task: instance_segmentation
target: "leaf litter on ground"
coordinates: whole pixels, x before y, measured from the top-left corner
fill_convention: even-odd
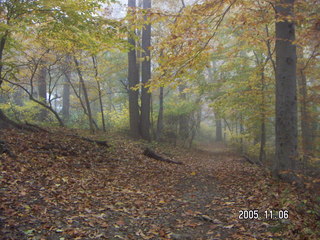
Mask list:
[[[7,130],[2,133],[4,139],[18,158],[12,159],[5,154],[1,155],[0,235],[2,239],[273,239],[277,238],[292,239],[318,239],[319,233],[317,205],[310,191],[298,189],[289,184],[274,180],[260,168],[249,164],[240,157],[222,145],[216,144],[202,150],[189,150],[158,145],[155,150],[161,153],[164,148],[175,160],[184,162],[184,165],[169,164],[145,157],[142,153],[143,146],[147,143],[134,141],[120,135],[108,135],[111,147],[107,148],[79,139],[75,139],[65,134],[68,130],[58,130],[53,133],[35,133]],[[288,209],[290,217],[288,221],[263,219],[239,220],[239,210],[248,210],[259,209],[261,216],[265,210]],[[307,183],[308,188],[313,189],[313,182],[317,183],[317,179],[311,178]]]

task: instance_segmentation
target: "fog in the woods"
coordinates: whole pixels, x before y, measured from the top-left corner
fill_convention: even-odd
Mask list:
[[[37,1],[5,0],[0,3],[0,239],[209,239],[320,239],[320,184],[320,89],[319,72],[320,6],[317,1],[271,0],[244,1],[228,0],[123,0],[119,1],[81,0],[47,0]]]

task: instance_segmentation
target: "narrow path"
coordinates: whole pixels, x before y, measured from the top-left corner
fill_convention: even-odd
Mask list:
[[[222,144],[218,144],[206,146],[200,150],[195,150],[185,161],[189,169],[185,169],[189,176],[179,178],[179,183],[175,185],[175,190],[180,203],[174,202],[173,207],[175,210],[175,217],[179,219],[179,223],[175,225],[169,221],[172,227],[172,239],[268,239],[269,235],[266,223],[260,220],[239,220],[239,210],[247,209],[250,201],[247,199],[250,192],[247,184],[253,188],[255,187],[254,177],[259,169],[249,164]]]
[[[258,182],[265,179],[260,170],[246,162],[220,145],[212,146],[208,149],[191,151],[172,148],[168,148],[174,160],[183,161],[184,165],[169,164],[144,157],[140,144],[123,138],[114,137],[113,148],[105,148],[81,140],[77,141],[61,134],[35,133],[23,133],[8,131],[3,136],[17,157],[14,161],[7,155],[1,155],[0,230],[0,239],[47,239],[51,240],[72,239],[190,239],[194,240],[219,239],[270,239],[271,234],[268,229],[270,224],[262,220],[238,220],[239,210],[257,206],[262,202],[266,208],[271,200],[262,195],[268,188],[262,189]]]

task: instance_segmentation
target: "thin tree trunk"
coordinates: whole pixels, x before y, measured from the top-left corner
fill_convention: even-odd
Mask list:
[[[86,106],[88,114],[88,115],[90,130],[93,134],[94,132],[94,130],[93,119],[90,104],[90,103],[86,87],[82,74],[79,64],[79,63],[75,56],[74,59],[74,60],[76,67],[76,68],[79,78],[84,95]]]
[[[184,113],[179,116],[179,137],[181,141],[183,144],[184,146],[185,141],[188,139],[189,135],[189,117],[187,113]],[[179,88],[179,96],[182,101],[186,101],[186,93],[183,92],[185,88],[185,86],[184,85],[180,85]]]
[[[8,30],[6,30],[4,35],[2,37],[0,43],[0,86],[1,86],[3,81],[2,77],[3,78],[2,74],[3,66],[2,60],[3,58],[3,54],[7,38],[8,34],[9,34]]]
[[[65,75],[67,80],[68,80],[68,82],[72,89],[75,95],[79,100],[81,106],[85,115],[89,118],[89,115],[86,108],[80,95],[76,90],[74,85],[72,83],[70,77],[69,79],[67,75]],[[100,129],[99,128],[97,124],[93,118],[93,123],[96,129]]]
[[[311,125],[311,118],[309,112],[307,98],[308,100],[307,83],[306,77],[304,69],[305,67],[300,64],[299,65],[299,67],[297,75],[298,88],[300,97],[299,99],[300,103],[300,119],[302,144],[302,148],[303,160],[306,162],[308,159],[309,154],[312,152],[313,145],[312,143],[312,139],[311,134],[312,136]],[[298,56],[302,61],[303,57],[303,49],[299,47],[298,52]],[[299,63],[299,59],[298,62]]]
[[[69,120],[70,112],[70,86],[67,79],[65,79],[63,85],[63,102],[62,113],[64,122],[67,122]]]
[[[128,92],[129,98],[129,109],[130,129],[131,135],[136,138],[139,138],[140,134],[139,127],[140,123],[139,102],[138,104],[139,98],[139,92],[140,91],[131,89],[136,86],[139,82],[139,70],[137,66],[137,60],[135,46],[136,48],[136,43],[133,37],[129,36],[128,38],[128,42],[131,46],[131,48],[129,52],[128,53],[128,80],[129,88]],[[136,1],[134,0],[128,0],[129,13],[133,14],[134,13],[130,10],[136,7]]]
[[[43,104],[47,104],[47,90],[46,75],[47,71],[45,67],[43,66],[42,66],[39,73],[38,84],[38,93],[39,101],[45,103]],[[46,118],[47,113],[45,109],[41,109],[40,111],[39,118],[40,121],[44,121]]]
[[[157,122],[157,133],[156,135],[157,141],[160,141],[161,139],[163,127],[163,111],[164,107],[163,106],[164,96],[163,92],[164,88],[162,87],[160,87],[159,102],[159,110]]]
[[[194,122],[194,124],[192,128],[189,144],[189,148],[191,148],[194,140],[197,133],[200,129],[201,121],[202,112],[201,105],[200,108],[193,114],[196,114],[196,118]],[[198,103],[200,102],[198,101],[197,101]]]
[[[266,105],[265,96],[265,83],[264,66],[261,71],[261,110],[260,108],[261,113],[261,117],[260,136],[260,142],[259,161],[262,163],[264,163],[266,159],[265,144],[266,146],[266,124],[265,103]]]
[[[240,141],[241,153],[244,153],[244,146],[243,135],[244,131],[243,122],[243,117],[241,113],[240,115],[239,129],[240,131]]]
[[[295,169],[296,165],[297,149],[297,110],[296,77],[296,46],[292,43],[295,39],[295,24],[286,19],[278,19],[281,17],[293,17],[294,0],[281,0],[276,6],[277,15],[276,30],[276,43],[275,47],[276,51],[276,130],[276,155],[273,167],[273,174],[278,175],[279,171],[286,170]]]
[[[270,59],[272,62],[272,57],[270,49],[270,44],[267,40],[267,44],[270,55],[266,58],[265,62],[260,61],[258,56],[255,51],[254,54],[256,58],[256,63],[258,68],[260,68],[261,76],[260,81],[261,89],[261,93],[260,114],[260,137],[256,139],[260,139],[260,143],[259,160],[260,163],[264,163],[266,159],[265,144],[266,146],[266,116],[265,107],[266,103],[265,88],[266,87],[265,80],[265,66]],[[267,29],[267,33],[268,35],[268,31]],[[255,143],[253,144],[256,144],[256,140]]]
[[[224,128],[223,134],[223,138],[224,142],[227,142],[227,127],[226,120],[224,125],[223,123],[223,130]]]
[[[70,60],[70,56],[68,55],[66,60],[67,68],[65,72],[65,77],[63,87],[63,102],[62,113],[63,119],[66,123],[69,119],[70,113],[70,87],[69,80],[67,79],[71,79]]]
[[[260,146],[259,157],[259,161],[262,163],[264,163],[266,159],[265,144],[266,146],[266,126],[265,121],[263,118],[261,125],[261,130],[260,128],[261,133]]]
[[[103,105],[102,100],[102,93],[99,79],[98,78],[98,68],[95,56],[92,56],[93,65],[95,70],[95,79],[97,83],[98,90],[98,94],[100,107],[101,116],[103,131],[106,132],[106,127],[104,113]]]
[[[220,142],[220,141],[224,140],[222,138],[222,121],[217,112],[216,114],[215,112],[214,117],[215,115],[216,129],[216,141]]]
[[[151,57],[150,53],[151,39],[151,24],[146,24],[142,32],[142,47],[143,51],[142,56],[144,59],[142,63],[142,71],[141,73],[143,86],[141,92],[141,116],[140,129],[142,138],[149,141],[151,140],[150,131],[150,120],[151,98],[151,93],[148,92],[149,88],[146,86],[151,78],[151,62],[150,57]],[[143,9],[147,10],[151,8],[151,0],[143,0]],[[145,20],[147,20],[147,16],[144,16]]]

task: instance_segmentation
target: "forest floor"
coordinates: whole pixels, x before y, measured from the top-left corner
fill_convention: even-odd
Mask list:
[[[66,135],[69,130],[56,130],[52,133],[39,132],[35,133],[7,130],[2,133],[3,137],[16,159],[2,153],[0,167],[0,239],[49,239],[54,240],[77,239],[207,239],[319,239],[319,200],[315,196],[320,193],[319,179],[305,177],[303,187],[273,180],[266,171],[248,162],[221,144],[216,144],[201,150],[187,150],[163,145],[153,146],[157,152],[177,161],[183,161],[183,165],[172,164],[151,159],[142,154],[147,143],[133,141],[120,136],[109,135],[110,148],[105,147]],[[264,210],[288,210],[289,219],[273,220],[264,218]],[[258,209],[260,218],[247,220],[239,219],[240,211]]]

